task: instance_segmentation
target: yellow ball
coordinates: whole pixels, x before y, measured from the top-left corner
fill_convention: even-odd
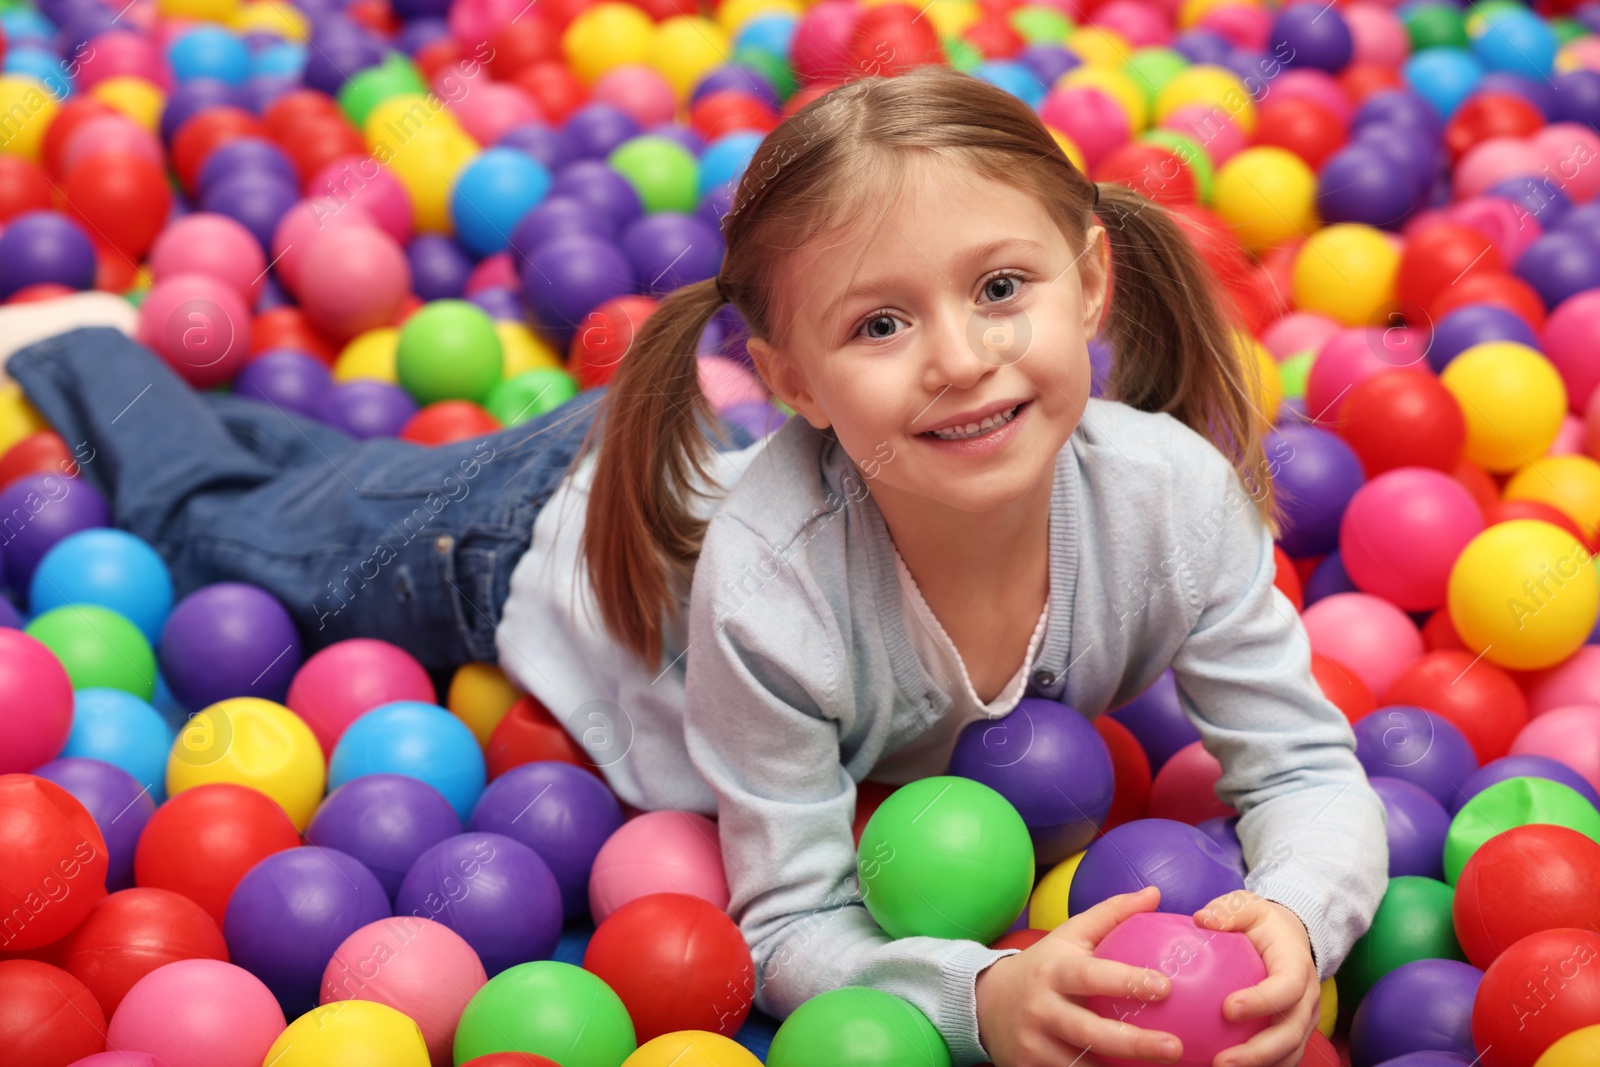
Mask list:
[[[161,14],[172,19],[188,19],[227,23],[231,21],[237,7],[237,0],[158,0],[157,7]]]
[[[1451,620],[1465,645],[1496,665],[1519,670],[1539,669],[1560,662],[1584,644],[1600,612],[1600,574],[1590,565],[1591,555],[1570,533],[1550,523],[1524,519],[1494,524],[1470,542],[1451,569],[1446,600]]]
[[[1330,976],[1322,981],[1320,987],[1319,1018],[1316,1029],[1325,1037],[1332,1038],[1337,1019],[1338,1009],[1338,998],[1335,978]]]
[[[405,189],[413,205],[415,226],[418,232],[448,234],[453,232],[450,204],[451,191],[460,173],[479,152],[478,146],[465,134],[450,128],[431,127],[414,137],[385,163]]]
[[[14,382],[9,382],[0,387],[0,456],[27,435],[49,428],[48,424],[26,398],[20,386]]]
[[[1496,341],[1473,346],[1451,361],[1439,378],[1460,403],[1467,429],[1465,458],[1491,472],[1508,472],[1545,454],[1557,437],[1569,403],[1564,383],[1552,365],[1538,351],[1518,343]]]
[[[934,0],[928,6],[924,16],[933,24],[938,35],[942,39],[962,36],[982,18],[982,13],[976,4],[966,0]]]
[[[1258,254],[1297,238],[1308,237],[1318,226],[1315,202],[1318,178],[1309,166],[1295,154],[1276,146],[1249,147],[1237,153],[1217,172],[1214,183],[1212,207],[1250,251]]]
[[[691,90],[706,74],[725,64],[734,45],[715,22],[706,18],[685,15],[669,18],[660,23],[652,39],[648,43],[644,61],[659,72],[673,88],[678,102],[686,101]]]
[[[1046,128],[1068,159],[1077,170],[1086,174],[1087,170],[1086,158],[1080,147],[1067,135],[1052,127],[1047,126]]]
[[[352,339],[341,352],[333,367],[332,376],[335,381],[344,382],[359,379],[372,379],[392,383],[397,383],[397,351],[399,339],[399,329],[391,327],[380,327],[365,332]]]
[[[5,117],[0,124],[0,152],[20,156],[32,162],[39,162],[42,139],[59,109],[59,104],[49,88],[37,79],[26,76],[8,74],[0,76],[0,115]]]
[[[760,15],[787,14],[798,18],[805,14],[806,5],[794,0],[727,0],[716,7],[715,20],[725,33],[733,35],[749,20]]]
[[[1145,92],[1133,78],[1120,69],[1106,66],[1086,66],[1072,69],[1056,81],[1056,89],[1080,86],[1098,89],[1116,101],[1128,117],[1130,131],[1137,134],[1149,125],[1149,106]]]
[[[166,783],[169,797],[205,784],[230,783],[256,789],[278,803],[295,827],[304,831],[323,795],[327,771],[319,743],[305,722],[283,705],[255,697],[236,697],[217,702],[191,717],[177,736],[167,762]]]
[[[1255,3],[1241,2],[1241,0],[1183,0],[1178,11],[1178,27],[1184,29],[1190,28],[1196,25],[1215,8],[1225,5],[1255,7],[1260,5]]]
[[[467,663],[458,668],[452,679],[447,696],[447,708],[468,725],[481,745],[487,746],[495,729],[521,694],[498,667],[490,663]]]
[[[572,21],[560,39],[563,53],[572,71],[586,84],[591,85],[607,72],[619,66],[646,63],[659,28],[639,7],[613,0],[604,0],[585,10]],[[695,20],[708,25],[708,20]]]
[[[404,152],[409,145],[419,138],[438,135],[445,130],[464,134],[458,121],[442,99],[434,94],[403,93],[382,101],[368,113],[362,132],[377,162],[384,163]]]
[[[1071,32],[1065,43],[1067,50],[1077,55],[1086,66],[1118,69],[1128,62],[1135,48],[1127,38],[1107,28],[1098,26],[1083,26]]]
[[[760,1067],[761,1061],[745,1048],[730,1038],[704,1031],[681,1031],[659,1036],[643,1044],[623,1061],[621,1067]]]
[[[317,1007],[298,1018],[285,1029],[269,1049],[264,1062],[272,1067],[431,1067],[428,1050],[419,1026],[410,1017],[387,1005],[365,1000],[343,1000]]]
[[[1600,463],[1585,455],[1561,455],[1538,458],[1518,471],[1506,485],[1503,496],[1512,500],[1532,500],[1548,504],[1574,520],[1582,531],[1592,531],[1600,526]]]
[[[242,33],[261,32],[273,35],[287,41],[297,42],[306,40],[309,35],[309,24],[304,15],[289,5],[279,3],[275,0],[258,0],[241,6],[233,17],[231,25]]]
[[[1283,396],[1281,374],[1277,363],[1265,347],[1243,332],[1237,335],[1242,359],[1247,361],[1253,359],[1256,366],[1255,400],[1257,409],[1265,420],[1265,428],[1269,429],[1275,425]]]
[[[509,379],[528,370],[541,369],[564,369],[561,358],[548,342],[522,323],[499,319],[494,325],[502,343],[503,359],[503,378]]]
[[[1039,880],[1030,899],[1028,926],[1033,929],[1052,930],[1069,919],[1068,899],[1072,879],[1086,852],[1079,852],[1056,865]]]
[[[1533,1067],[1593,1067],[1600,1062],[1600,1025],[1590,1025],[1568,1033],[1549,1046],[1539,1057]]]
[[[1242,80],[1230,70],[1219,66],[1201,64],[1188,67],[1174,75],[1156,96],[1155,117],[1158,123],[1176,110],[1192,104],[1199,104],[1219,108],[1232,119],[1246,135],[1253,134],[1256,123],[1255,104]]]
[[[160,116],[166,102],[165,96],[157,86],[145,79],[129,75],[122,75],[100,81],[89,91],[89,95],[122,114],[151,132],[158,132]]]
[[[1393,299],[1400,255],[1388,238],[1375,228],[1360,224],[1336,224],[1312,233],[1295,257],[1290,285],[1299,310],[1323,314],[1345,325],[1362,326],[1373,323],[1385,305]]]

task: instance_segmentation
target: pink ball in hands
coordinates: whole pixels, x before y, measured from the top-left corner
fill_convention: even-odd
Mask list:
[[[1468,543],[1484,529],[1484,517],[1470,494],[1459,481],[1440,471],[1406,466],[1380,475],[1359,488],[1352,497],[1341,520],[1339,544],[1344,566],[1352,581],[1363,592],[1372,593],[1409,612],[1429,611],[1444,605],[1451,569]]]
[[[186,215],[172,223],[159,235],[149,254],[149,263],[156,282],[181,274],[205,275],[228,284],[252,307],[260,291],[265,275],[266,263],[260,246],[253,235],[242,224],[224,215],[203,212]]]
[[[344,341],[370,329],[393,323],[411,286],[409,263],[396,241],[376,228],[351,228],[324,234],[313,241],[300,268],[301,300],[303,310],[316,328],[333,340]]]
[[[227,283],[205,274],[175,274],[155,283],[140,308],[136,338],[159,355],[177,373],[196,388],[210,388],[230,380],[248,359],[251,321],[246,304],[237,291]]]
[[[286,1027],[286,1019],[274,995],[255,975],[233,964],[207,959],[190,959],[161,966],[136,982],[119,1004],[107,1028],[108,1048],[148,1053],[171,1067],[260,1067],[274,1041]]]
[[[1172,983],[1169,995],[1159,1000],[1137,997],[1089,997],[1085,1006],[1103,1018],[1119,1020],[1137,1028],[1174,1034],[1184,1046],[1176,1067],[1209,1067],[1222,1050],[1244,1043],[1269,1024],[1266,1017],[1230,1022],[1223,1017],[1223,1003],[1229,995],[1262,982],[1267,974],[1262,958],[1244,934],[1200,929],[1190,916],[1153,912],[1134,914],[1117,926],[1096,946],[1095,957],[1159,971]],[[1106,1067],[1132,1067],[1149,1062],[1099,1056]]]

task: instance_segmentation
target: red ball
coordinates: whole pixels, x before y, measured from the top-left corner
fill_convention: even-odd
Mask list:
[[[1471,274],[1504,273],[1505,264],[1496,246],[1480,231],[1458,223],[1438,222],[1421,228],[1404,243],[1396,277],[1396,294],[1402,301],[1422,306],[1430,305],[1441,292]]]
[[[129,888],[103,898],[61,945],[61,964],[90,990],[109,1020],[132,985],[156,968],[182,960],[202,958],[229,962],[228,948],[218,923],[195,902],[178,893],[158,888]]]
[[[413,443],[432,446],[446,444],[492,433],[502,428],[502,424],[482,406],[468,400],[452,399],[438,401],[423,407],[406,422],[398,436],[402,439]]]
[[[577,17],[595,4],[598,0],[542,0],[539,6],[539,16],[545,21],[558,33],[564,32]]]
[[[1500,488],[1492,476],[1476,465],[1463,458],[1451,472],[1453,477],[1465,487],[1487,517],[1490,510],[1500,499]]]
[[[0,1063],[22,1067],[62,1067],[106,1050],[106,1017],[92,995],[76,978],[61,969],[42,962],[18,959],[0,961]]]
[[[62,182],[67,214],[83,223],[86,231],[132,261],[143,259],[164,226],[171,206],[171,194],[163,169],[148,159],[126,153],[111,152],[92,155],[77,162]]]
[[[1545,126],[1545,117],[1533,104],[1520,96],[1511,93],[1485,92],[1473,95],[1464,101],[1452,115],[1444,130],[1444,142],[1453,164],[1478,144],[1495,137],[1527,138]]]
[[[566,364],[582,390],[610,383],[623,356],[632,348],[637,332],[658,306],[656,299],[641,295],[625,295],[605,301],[588,314],[572,340]]]
[[[563,55],[560,42],[560,32],[546,19],[530,15],[507,24],[490,37],[492,53],[487,62],[490,75],[497,80],[508,80],[537,63],[562,61]]]
[[[414,63],[425,80],[431,81],[439,72],[460,62],[464,58],[461,44],[452,37],[444,36],[435,39],[420,47],[412,58]]]
[[[1384,705],[1410,705],[1431,711],[1458,727],[1472,746],[1480,765],[1507,754],[1516,735],[1528,721],[1528,707],[1524,695],[1509,673],[1467,651],[1442,650],[1425,653],[1405,667],[1382,697]]]
[[[44,172],[35,164],[16,155],[0,154],[0,224],[26,212],[48,210],[52,208],[51,185]]]
[[[855,845],[859,848],[861,835],[867,823],[884,800],[896,790],[897,786],[891,784],[869,780],[865,780],[856,784],[856,806],[852,830]]]
[[[375,32],[385,39],[391,39],[400,26],[394,12],[386,0],[351,0],[342,10],[353,21]]]
[[[1027,949],[1048,935],[1050,931],[1039,929],[1028,928],[1010,932],[1002,936],[990,945],[991,949],[1002,951],[1012,949]]]
[[[534,761],[557,760],[581,766],[602,778],[599,770],[581,747],[544,706],[532,696],[524,695],[512,706],[493,732],[485,750],[488,778],[493,779],[517,766]]]
[[[280,144],[288,155],[302,182],[307,182],[328,165],[348,155],[367,155],[367,147],[363,137],[342,114],[308,116],[298,121]]]
[[[1093,722],[1112,759],[1114,788],[1112,806],[1101,829],[1102,833],[1146,816],[1153,778],[1148,757],[1135,736],[1126,726],[1107,715],[1100,715]]]
[[[1403,80],[1399,72],[1391,67],[1379,64],[1353,63],[1337,76],[1337,80],[1351,102],[1358,105],[1376,93],[1385,90],[1403,88]]]
[[[30,474],[54,473],[76,478],[78,469],[71,452],[62,438],[52,430],[42,430],[26,436],[10,447],[0,458],[0,491],[18,478]]]
[[[303,88],[292,90],[274,100],[262,113],[262,124],[267,136],[281,144],[291,139],[293,132],[301,122],[309,118],[340,117],[342,113],[333,98],[317,90]]]
[[[135,880],[138,886],[170,889],[199,904],[218,925],[223,922],[229,897],[248,869],[269,855],[301,845],[301,836],[280,807],[263,793],[240,785],[218,783],[194,787],[169,799],[154,813],[140,838],[135,855]]]
[[[1466,650],[1466,646],[1455,629],[1447,608],[1441,608],[1431,615],[1421,631],[1426,651],[1431,652],[1446,650]]]
[[[0,952],[31,950],[55,942],[77,926],[104,895],[109,854],[103,835],[84,805],[56,783],[28,774],[0,774],[0,856],[5,864],[0,879]]]
[[[755,990],[755,973],[750,949],[737,925],[717,906],[701,898],[681,893],[655,893],[629,900],[600,923],[586,949],[582,966],[605,981],[625,1004],[641,1044],[662,1035],[685,1030],[700,1030],[732,1037],[748,1018]]]
[[[763,99],[753,94],[735,90],[724,90],[705,94],[690,108],[690,126],[709,142],[731,133],[749,131],[766,134],[779,124],[779,118]]]
[[[1534,289],[1521,279],[1505,273],[1473,271],[1442,290],[1427,307],[1427,313],[1433,322],[1438,322],[1455,309],[1469,304],[1486,303],[1505,308],[1520,317],[1537,333],[1543,329],[1546,313],[1542,299]]]
[[[1456,885],[1452,911],[1457,937],[1471,964],[1486,970],[1504,951],[1523,938],[1544,930],[1562,927],[1594,929],[1600,921],[1600,895],[1593,890],[1600,884],[1600,844],[1564,825],[1532,824],[1512,828],[1489,839],[1469,858]]]
[[[1377,704],[1369,688],[1352,669],[1332,659],[1314,651],[1311,656],[1311,672],[1314,680],[1327,698],[1341,710],[1351,725],[1377,708]]]
[[[96,256],[96,276],[94,286],[96,290],[113,293],[124,293],[133,287],[137,277],[138,265],[130,258],[124,254],[97,243],[95,248]]]
[[[84,123],[98,117],[120,114],[96,98],[80,95],[63,102],[44,134],[40,144],[40,158],[45,170],[52,176],[59,176],[62,171],[62,160],[65,148],[78,128]]]
[[[1210,818],[1229,818],[1237,816],[1238,812],[1219,798],[1216,792],[1216,785],[1222,774],[1221,762],[1204,748],[1202,742],[1194,741],[1180,749],[1169,758],[1155,775],[1149,793],[1148,818],[1163,819],[1195,825]]]
[[[1595,539],[1584,534],[1576,520],[1552,505],[1539,501],[1522,499],[1510,500],[1500,498],[1485,510],[1486,526],[1521,519],[1530,519],[1547,522],[1564,529],[1593,552]]]
[[[1312,1029],[1301,1062],[1301,1067],[1342,1067],[1343,1061],[1333,1043],[1319,1031]]]
[[[856,21],[846,53],[851,77],[856,78],[875,76],[892,77],[923,65],[944,63],[945,56],[932,19],[921,17],[917,8],[902,2],[891,2],[865,9]]]
[[[1467,432],[1459,401],[1427,370],[1408,368],[1380,373],[1355,385],[1341,404],[1335,431],[1356,453],[1368,479],[1401,467],[1424,467],[1452,473],[1461,459]]]
[[[1471,1027],[1473,1043],[1481,1052],[1481,1067],[1533,1067],[1540,1055],[1559,1038],[1575,1030],[1600,1023],[1600,934],[1588,929],[1560,928],[1536,932],[1512,944],[1487,968],[1474,1000]]]
[[[1337,116],[1309,100],[1268,96],[1259,106],[1254,144],[1278,147],[1295,154],[1314,170],[1320,170],[1323,163],[1347,141],[1347,129]]]
[[[1094,167],[1093,176],[1096,182],[1114,182],[1128,187],[1150,200],[1165,204],[1194,203],[1197,198],[1197,189],[1192,172],[1173,151],[1165,146],[1137,141],[1129,141],[1115,149]]]
[[[49,301],[64,296],[68,296],[78,291],[70,287],[54,283],[44,282],[26,286],[15,291],[4,302],[9,305]]]
[[[568,68],[563,61],[554,60],[536,63],[510,80],[529,95],[551,124],[563,124],[568,117],[587,102],[589,94],[587,89]]]
[[[1279,545],[1274,544],[1275,573],[1274,584],[1285,596],[1298,612],[1303,608],[1303,591],[1302,582],[1292,560],[1283,551]]]
[[[990,11],[982,16],[962,34],[963,39],[987,60],[1010,58],[1017,55],[1027,44],[1026,40],[1017,32],[1004,12]]]
[[[461,1065],[461,1067],[562,1067],[557,1062],[532,1053],[520,1052],[496,1052],[472,1059]]]
[[[250,335],[250,352],[252,356],[278,348],[296,349],[316,357],[331,366],[337,358],[338,350],[312,326],[304,313],[297,307],[285,306],[263,312],[252,319]]]
[[[239,108],[222,106],[202,111],[190,118],[176,131],[171,144],[171,160],[174,171],[185,190],[193,192],[201,168],[213,150],[230,141],[246,136],[263,137],[265,131],[255,116]]]

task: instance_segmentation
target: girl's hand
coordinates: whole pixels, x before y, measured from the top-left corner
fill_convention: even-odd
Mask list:
[[[980,1040],[996,1067],[1099,1067],[1098,1055],[1171,1063],[1181,1054],[1181,1042],[1171,1034],[1141,1029],[1124,1020],[1102,1018],[1085,1008],[1079,998],[1091,996],[1136,997],[1147,1003],[1165,998],[1171,985],[1161,972],[1092,957],[1095,947],[1114,927],[1133,914],[1156,909],[1160,890],[1150,886],[1140,892],[1112,897],[1066,922],[1023,952],[997,961],[979,974],[976,987]]]
[[[1267,977],[1257,985],[1234,993],[1224,1003],[1224,1014],[1229,1020],[1270,1017],[1270,1024],[1245,1043],[1225,1050],[1217,1055],[1213,1067],[1292,1067],[1299,1063],[1310,1034],[1319,1020],[1320,985],[1306,928],[1292,910],[1242,889],[1218,898],[1192,917],[1201,928],[1246,934],[1266,964]]]

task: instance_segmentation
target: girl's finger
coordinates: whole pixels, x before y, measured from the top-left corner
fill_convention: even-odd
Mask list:
[[[1090,951],[1113,929],[1131,915],[1155,910],[1161,900],[1159,887],[1150,886],[1136,892],[1112,896],[1056,928],[1062,936],[1085,945]]]
[[[1225,1018],[1236,1020],[1294,1014],[1294,1010],[1304,998],[1307,986],[1304,980],[1286,972],[1273,973],[1257,985],[1232,993],[1224,1003]]]
[[[1155,1002],[1164,999],[1170,991],[1170,981],[1159,971],[1104,959],[1082,956],[1060,961],[1051,973],[1051,985],[1055,992],[1068,997],[1100,996],[1135,999],[1146,1002]]]
[[[1165,1032],[1140,1028],[1129,1021],[1101,1018],[1084,1007],[1062,999],[1046,1022],[1050,1032],[1065,1043],[1079,1046],[1095,1057],[1149,1060],[1160,1063],[1172,1063],[1182,1054],[1182,1044],[1176,1036]]]

